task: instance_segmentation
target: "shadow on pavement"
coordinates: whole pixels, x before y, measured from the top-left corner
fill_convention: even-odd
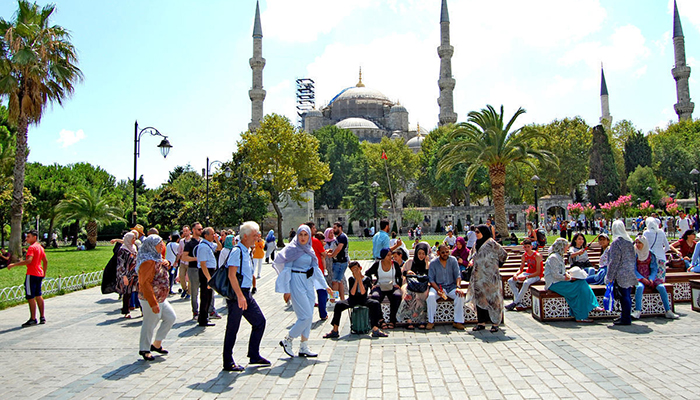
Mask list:
[[[232,385],[240,376],[252,374],[256,372],[254,368],[247,367],[244,372],[232,372],[220,371],[217,376],[205,382],[199,383],[194,383],[187,386],[189,389],[201,391],[207,393],[217,393],[219,394],[228,392],[232,390]]]
[[[204,332],[206,328],[196,325],[191,328],[184,331],[178,334],[178,337],[192,337]]]
[[[646,325],[642,325],[638,323],[636,325],[633,321],[632,325],[623,326],[615,325],[610,324],[607,328],[616,331],[628,333],[633,334],[649,334],[655,331]]]
[[[8,333],[23,329],[23,327],[22,326],[18,326],[16,327],[10,328],[0,331],[0,335],[7,333]]]
[[[469,331],[468,335],[485,343],[489,343],[502,342],[516,340],[516,337],[508,336],[505,331],[501,328],[498,332],[492,333],[488,329],[476,332]]]
[[[97,304],[111,304],[120,302],[120,300],[116,299],[106,298],[104,298],[94,302]]]
[[[156,359],[153,361],[137,360],[130,364],[124,365],[112,371],[106,373],[102,375],[103,378],[109,380],[120,380],[128,377],[132,375],[137,375],[142,373],[150,368],[150,364],[155,363],[159,363],[165,360],[161,357],[156,356]]]
[[[128,320],[122,317],[118,317],[120,318],[111,319],[100,322],[95,325],[100,326],[106,326],[115,324],[120,322],[121,321],[128,321]]]

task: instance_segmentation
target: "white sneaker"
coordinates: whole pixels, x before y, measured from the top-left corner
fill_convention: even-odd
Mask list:
[[[636,319],[639,319],[641,316],[641,311],[639,310],[634,310],[631,314],[632,317]]]
[[[672,311],[670,310],[669,310],[665,312],[665,318],[670,319],[676,319],[680,317]]]
[[[306,342],[302,342],[300,348],[299,353],[299,357],[316,357],[319,355],[318,354],[311,352]]]
[[[294,357],[293,349],[292,344],[293,338],[286,336],[283,340],[279,342],[280,346],[282,346],[284,350],[285,353],[291,357]]]

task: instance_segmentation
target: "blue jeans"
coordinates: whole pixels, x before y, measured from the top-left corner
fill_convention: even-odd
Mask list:
[[[644,287],[644,283],[638,282],[635,291],[635,310],[641,311],[642,307],[642,303]],[[669,311],[670,309],[668,294],[666,289],[663,285],[659,285],[655,288],[660,294],[661,298],[665,311]]]
[[[323,319],[327,318],[328,314],[326,309],[328,297],[328,292],[324,289],[319,289],[315,292],[317,292],[317,296],[319,315],[320,318]]]
[[[621,314],[620,319],[623,324],[627,324],[631,323],[631,287],[626,288],[622,288],[616,285],[616,287],[620,294],[620,298],[619,298],[621,309]],[[641,304],[639,301],[637,304]]]
[[[332,281],[335,282],[342,282],[347,268],[348,266],[348,262],[333,262],[332,265]]]
[[[607,271],[607,267],[600,267],[597,273],[593,267],[592,267],[587,269],[588,276],[585,281],[590,284],[594,284],[605,285],[605,278]]]

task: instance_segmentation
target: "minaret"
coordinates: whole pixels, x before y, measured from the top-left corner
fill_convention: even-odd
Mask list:
[[[437,50],[440,58],[440,73],[438,82],[440,93],[438,104],[440,109],[439,118],[439,126],[457,122],[457,115],[454,111],[453,100],[453,92],[455,85],[455,80],[452,76],[451,59],[455,49],[450,45],[449,22],[449,18],[447,4],[447,0],[442,0],[440,24],[441,26],[441,43]]]
[[[692,119],[692,113],[695,105],[690,100],[688,80],[691,70],[686,64],[684,37],[676,1],[674,0],[673,33],[673,39],[675,58],[675,66],[672,70],[672,77],[676,80],[677,98],[678,102],[673,106],[679,118],[679,121]]]
[[[248,126],[249,131],[253,131],[258,128],[263,117],[263,102],[267,93],[263,88],[263,69],[265,65],[265,60],[262,56],[262,37],[263,37],[260,18],[259,1],[256,4],[256,9],[253,36],[253,57],[248,61],[252,70],[252,87],[249,91],[249,95],[252,105],[251,121]]]
[[[608,92],[604,73],[602,63],[601,65],[601,91],[600,91],[602,115],[600,119],[601,124],[605,127],[606,130],[609,130],[612,125],[612,117],[610,114],[609,105]]]

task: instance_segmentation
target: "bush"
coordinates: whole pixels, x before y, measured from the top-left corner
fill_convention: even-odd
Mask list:
[[[396,220],[394,220],[392,225],[391,232],[397,232],[398,234],[398,230]]]
[[[443,228],[442,227],[440,222],[438,219],[435,229],[435,233],[442,233]]]
[[[463,227],[461,221],[461,219],[458,219],[456,226],[457,235],[463,231]]]
[[[354,234],[352,226],[352,221],[348,221],[348,230],[347,235],[349,236]]]

